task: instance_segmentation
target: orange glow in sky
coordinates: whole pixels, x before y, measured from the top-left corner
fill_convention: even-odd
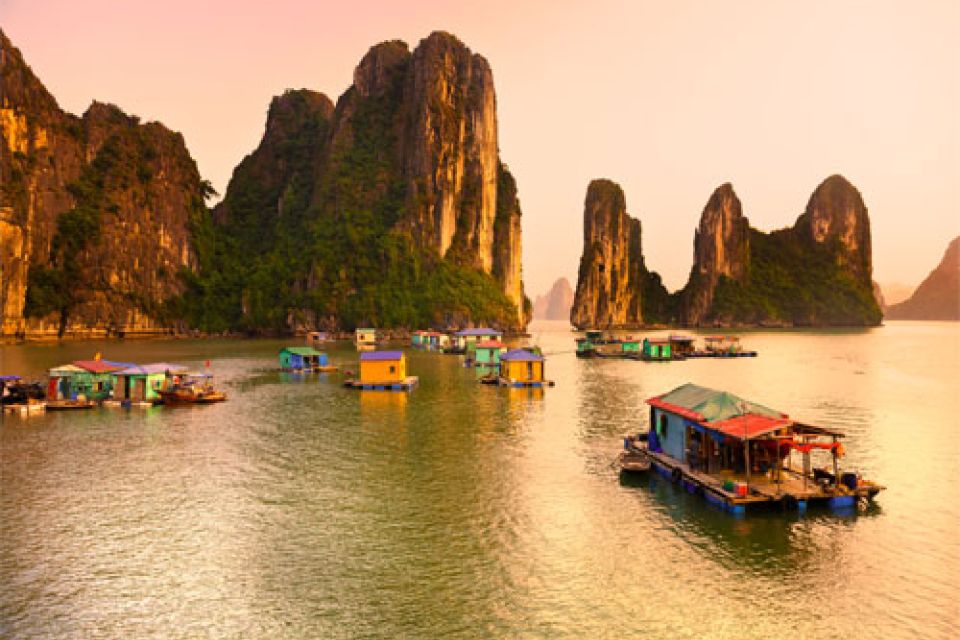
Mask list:
[[[259,143],[270,98],[288,88],[310,87],[336,99],[350,84],[354,67],[371,44],[398,37],[413,46],[432,30],[449,30],[491,62],[497,89],[501,155],[517,178],[524,215],[524,277],[531,297],[546,290],[557,276],[575,280],[582,242],[582,209],[587,183],[604,176],[624,186],[630,212],[642,220],[645,259],[672,289],[684,285],[692,261],[693,235],[702,209],[715,186],[731,181],[753,226],[767,231],[792,224],[820,180],[840,172],[862,191],[872,220],[875,280],[916,284],[936,265],[950,238],[960,231],[960,2],[830,2],[740,1],[734,2],[592,1],[376,2],[212,1],[0,0],[0,24],[62,107],[79,115],[93,99],[116,103],[126,111],[181,131],[204,176],[222,193],[233,167]]]

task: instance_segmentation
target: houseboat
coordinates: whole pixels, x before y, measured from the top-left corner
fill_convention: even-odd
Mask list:
[[[73,364],[66,364],[49,369],[47,388],[47,409],[52,411],[67,410],[89,409],[94,407],[97,403],[86,395],[90,389],[90,377],[89,372]]]
[[[357,328],[355,331],[355,343],[357,351],[371,351],[375,349],[378,341],[376,328]]]
[[[3,412],[25,416],[44,412],[46,406],[42,386],[34,383],[24,383],[21,377],[16,375],[2,375],[0,379],[0,402]]]
[[[417,385],[418,381],[417,376],[407,376],[405,354],[400,351],[377,351],[360,353],[359,376],[345,381],[344,386],[355,389],[372,390],[406,391]]]
[[[471,351],[477,342],[486,341],[500,341],[503,335],[501,331],[490,328],[471,328],[461,330],[454,333],[451,339],[450,345],[443,350],[444,353],[453,354],[465,354]]]
[[[654,362],[662,362],[681,359],[674,353],[670,339],[665,338],[645,338],[638,359]]]
[[[500,369],[497,383],[501,386],[514,387],[527,387],[542,388],[548,386],[554,386],[554,382],[545,379],[545,357],[526,349],[512,349],[500,355]]]
[[[704,337],[704,348],[701,350],[695,350],[686,357],[699,358],[719,358],[742,357],[756,357],[758,352],[744,350],[740,342],[739,337],[730,335],[714,335]]]
[[[884,487],[862,478],[856,472],[840,470],[840,461],[843,455],[842,432],[795,421],[785,414],[731,394],[687,383],[666,394],[649,398],[650,424],[647,432],[625,438],[620,461],[622,472],[642,470],[644,456],[656,472],[716,505],[736,514],[761,506],[777,505],[802,511],[810,504],[823,504],[835,508],[852,508],[859,501],[872,500]],[[815,455],[822,465],[815,468]]]
[[[483,341],[475,343],[473,352],[472,365],[478,367],[494,368],[499,367],[501,355],[507,351],[506,345],[498,341]]]
[[[418,330],[413,333],[411,337],[411,347],[429,350],[439,350],[449,345],[450,339],[447,335],[440,332],[429,330]]]
[[[673,354],[681,358],[685,358],[696,351],[695,339],[693,336],[677,334],[670,334],[668,340]]]
[[[115,380],[112,397],[112,401],[106,404],[126,406],[151,406],[165,402],[162,394],[167,390],[180,384],[182,378],[188,371],[187,367],[176,364],[161,362],[141,365],[133,365],[114,374]]]
[[[158,392],[164,405],[170,406],[219,403],[227,400],[226,394],[215,387],[212,374],[205,372],[191,372],[176,376],[173,383]]]
[[[641,343],[639,339],[632,336],[619,337],[599,331],[592,330],[585,332],[585,337],[575,338],[576,350],[576,356],[580,358],[634,358],[639,356],[641,349]]]
[[[337,372],[337,367],[330,364],[327,354],[310,347],[285,347],[279,351],[280,368],[284,371],[301,373],[322,372]]]

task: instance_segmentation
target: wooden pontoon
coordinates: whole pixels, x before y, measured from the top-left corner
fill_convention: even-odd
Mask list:
[[[775,505],[802,511],[810,504],[823,504],[833,508],[850,508],[862,500],[871,500],[885,487],[861,478],[856,472],[841,472],[840,461],[843,455],[840,432],[791,420],[787,415],[727,393],[688,384],[666,394],[649,399],[651,427],[648,432],[625,438],[620,468],[626,472],[635,471],[628,463],[646,455],[656,472],[711,502],[735,514],[741,514],[754,505]],[[830,456],[826,467],[814,468],[811,453],[817,449]]]

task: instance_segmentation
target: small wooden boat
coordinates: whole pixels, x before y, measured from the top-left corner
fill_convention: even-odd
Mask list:
[[[624,438],[624,450],[618,455],[618,461],[621,471],[631,473],[636,473],[649,471],[651,467],[651,461],[647,449],[646,434],[639,434],[635,436],[628,436]]]
[[[212,374],[185,374],[179,384],[157,392],[165,405],[211,404],[225,401],[227,397],[225,393],[215,389],[212,383]]]

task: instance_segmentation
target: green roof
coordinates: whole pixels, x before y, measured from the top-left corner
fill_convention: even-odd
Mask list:
[[[308,346],[302,346],[298,347],[284,347],[281,352],[285,351],[294,354],[304,356],[315,356],[322,355],[320,351]]]
[[[691,383],[687,383],[660,397],[660,401],[682,407],[703,415],[706,422],[714,422],[746,414],[755,414],[778,418],[783,416],[782,412],[746,400],[729,392],[725,392],[699,386]]]

